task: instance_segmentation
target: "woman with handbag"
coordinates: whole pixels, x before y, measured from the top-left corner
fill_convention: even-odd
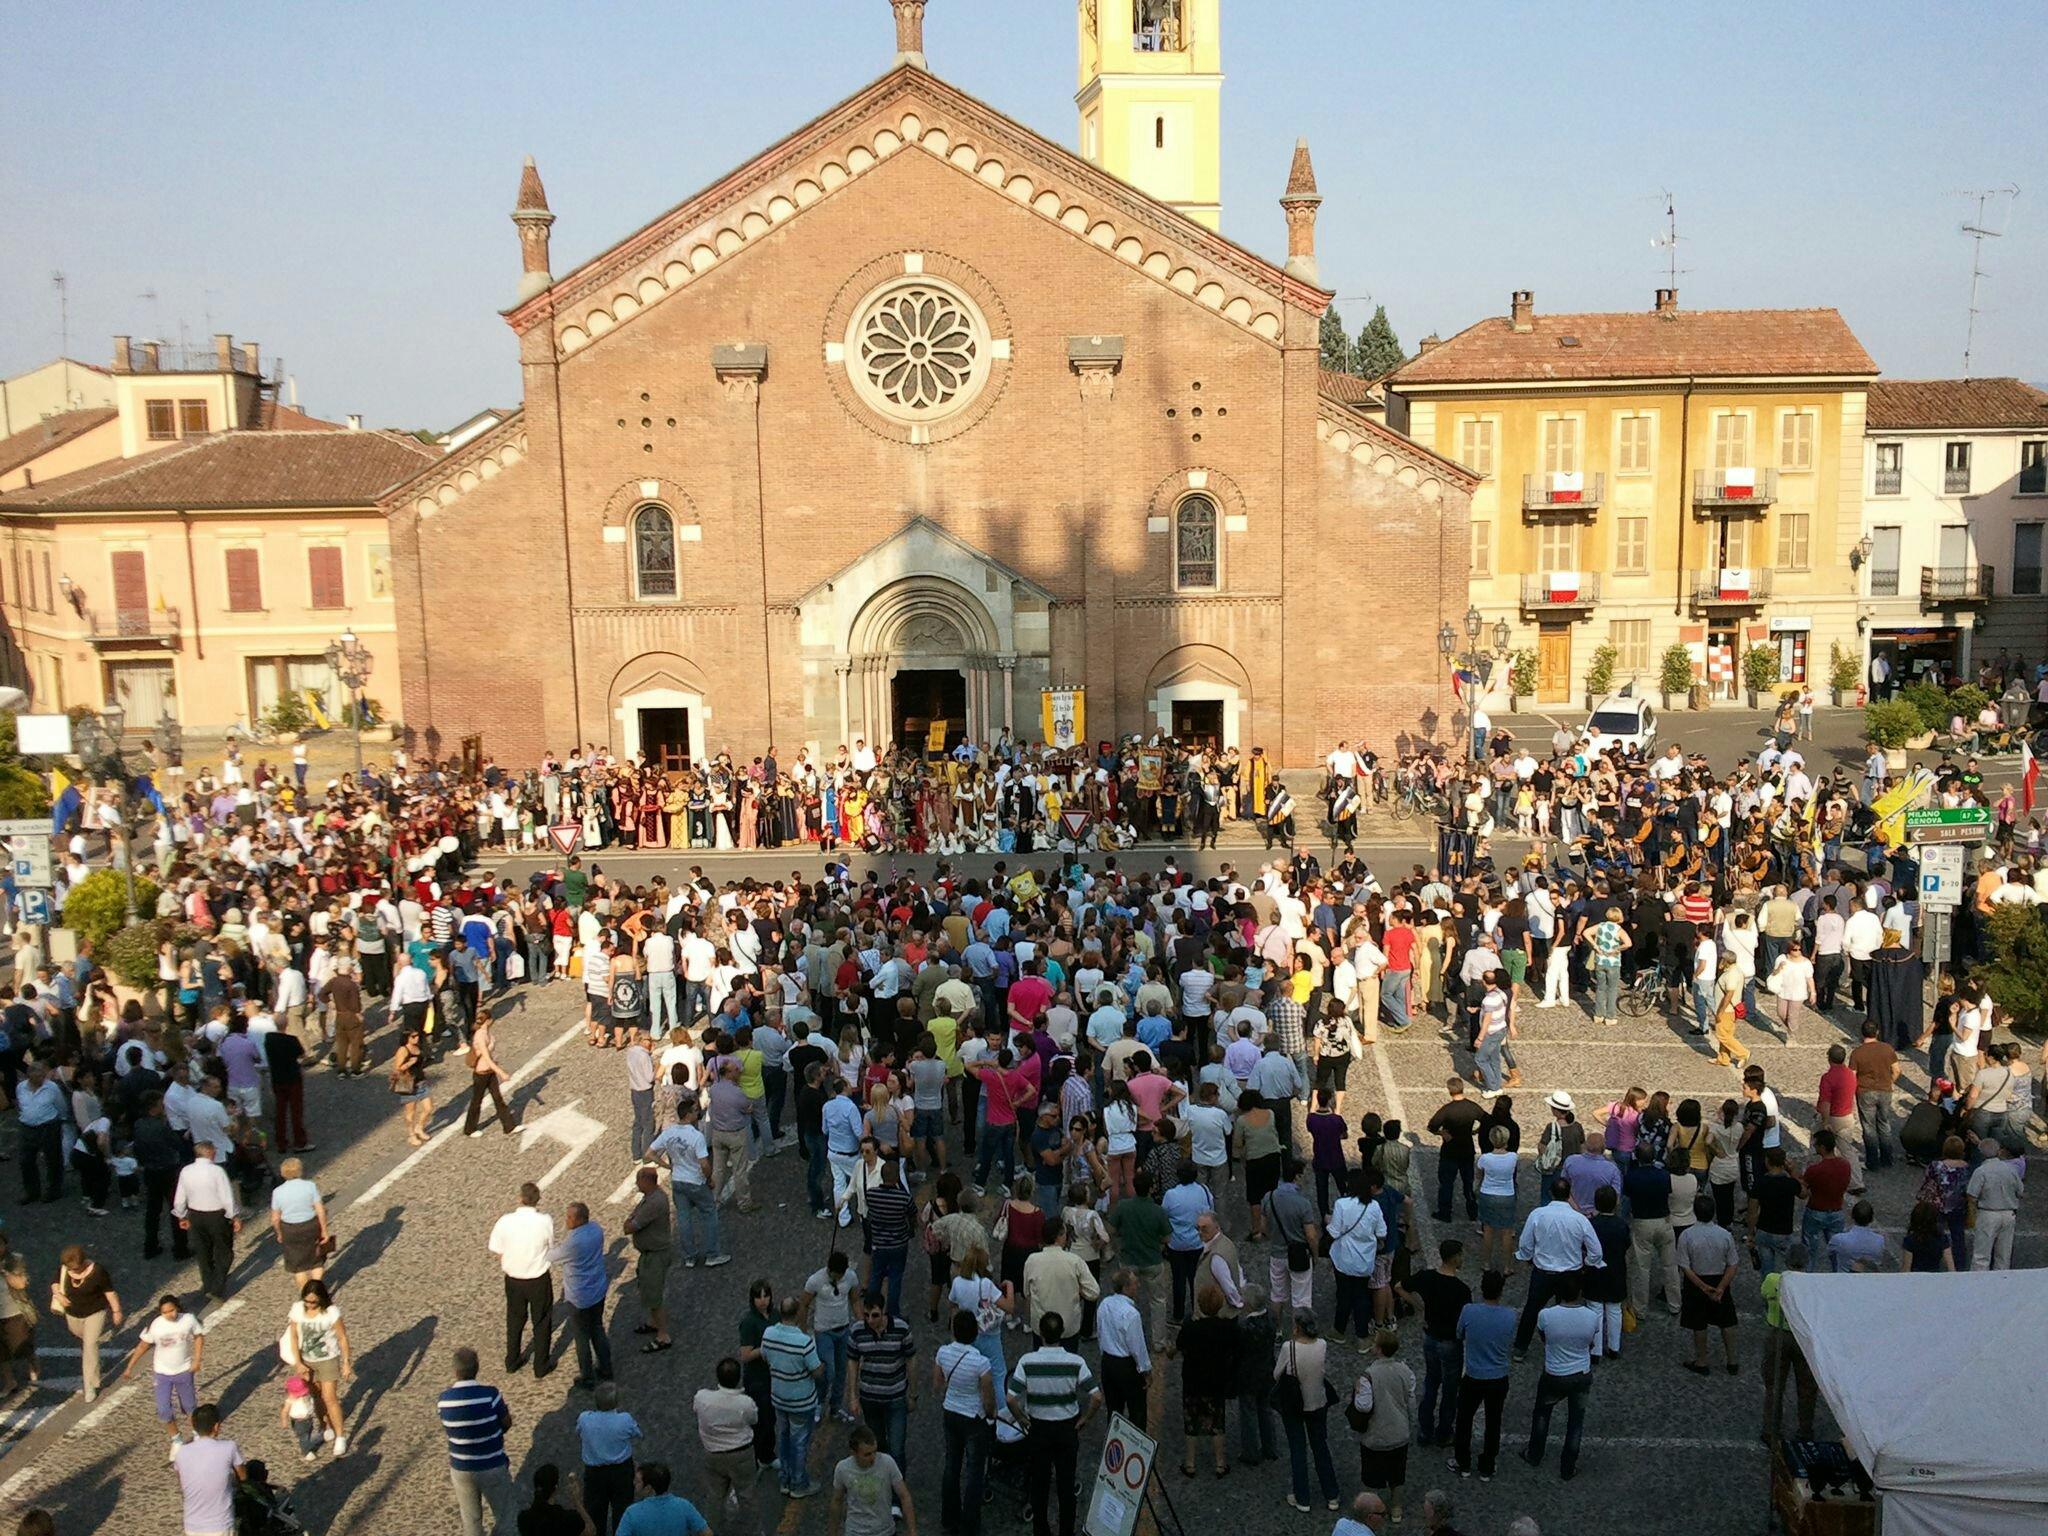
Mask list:
[[[1415,1379],[1411,1367],[1397,1358],[1401,1344],[1397,1329],[1382,1329],[1374,1337],[1375,1356],[1355,1382],[1353,1394],[1344,1412],[1358,1443],[1361,1486],[1385,1491],[1391,1525],[1399,1526],[1402,1518],[1402,1496],[1414,1419]]]
[[[431,1115],[432,1105],[425,1073],[425,1045],[422,1031],[416,1028],[406,1032],[391,1062],[389,1080],[391,1091],[399,1097],[410,1144],[419,1147],[427,1143],[426,1127]]]
[[[30,1276],[25,1262],[19,1254],[8,1253],[0,1262],[0,1395],[11,1396],[17,1389],[15,1372],[18,1364],[24,1367],[31,1385],[40,1381],[40,1371],[36,1356],[36,1328],[40,1315],[29,1294]]]
[[[279,1165],[280,1182],[271,1193],[271,1221],[287,1269],[291,1272],[295,1288],[303,1291],[307,1280],[324,1278],[324,1263],[333,1246],[326,1210],[317,1185],[305,1177],[302,1162],[297,1156],[285,1158]]]
[[[1280,1350],[1274,1364],[1274,1403],[1280,1414],[1289,1444],[1292,1483],[1287,1502],[1293,1509],[1311,1513],[1309,1474],[1310,1455],[1328,1510],[1338,1509],[1338,1485],[1327,1439],[1328,1409],[1337,1399],[1325,1376],[1328,1345],[1320,1336],[1314,1313],[1303,1309],[1295,1314],[1292,1336]]]
[[[1237,1373],[1236,1349],[1241,1338],[1232,1320],[1222,1316],[1225,1298],[1220,1287],[1207,1282],[1196,1289],[1195,1316],[1184,1324],[1165,1353],[1182,1359],[1183,1475],[1192,1478],[1197,1475],[1196,1442],[1205,1438],[1210,1442],[1215,1476],[1220,1479],[1229,1474],[1228,1405],[1235,1388]]]

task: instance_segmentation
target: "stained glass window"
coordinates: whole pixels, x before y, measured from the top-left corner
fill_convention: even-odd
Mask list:
[[[1216,505],[1209,497],[1197,495],[1185,498],[1176,509],[1174,527],[1174,583],[1179,589],[1214,589],[1218,584],[1218,514]]]
[[[648,505],[637,510],[632,525],[634,569],[637,594],[643,598],[673,598],[679,592],[675,530],[670,514],[663,507]]]

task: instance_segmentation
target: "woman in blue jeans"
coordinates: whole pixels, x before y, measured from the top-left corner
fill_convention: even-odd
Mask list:
[[[1312,1452],[1317,1479],[1328,1509],[1335,1511],[1339,1504],[1337,1480],[1327,1440],[1327,1419],[1331,1395],[1324,1382],[1328,1343],[1320,1338],[1314,1313],[1304,1310],[1296,1312],[1292,1336],[1279,1350],[1274,1367],[1274,1399],[1280,1410],[1289,1446],[1292,1480],[1288,1504],[1299,1511],[1310,1511],[1309,1461]]]

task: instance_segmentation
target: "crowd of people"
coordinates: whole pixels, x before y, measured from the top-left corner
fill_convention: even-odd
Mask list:
[[[1956,959],[1927,1006],[1911,859],[1868,840],[1882,781],[1812,772],[1787,740],[1721,774],[1674,747],[1650,759],[1570,737],[1542,757],[1500,732],[1471,764],[1415,757],[1467,839],[1444,864],[1381,879],[1347,844],[1325,864],[1300,844],[1250,872],[1139,872],[1058,827],[1064,796],[1171,836],[1185,813],[1155,782],[1269,826],[1291,803],[1260,752],[1236,765],[1172,743],[1066,769],[1003,745],[939,761],[709,768],[674,810],[649,811],[648,770],[578,753],[522,778],[395,762],[309,793],[301,777],[229,760],[172,789],[154,823],[163,1015],[114,1004],[90,952],[53,969],[24,930],[0,1008],[25,1200],[57,1201],[74,1173],[90,1216],[138,1212],[143,1255],[194,1256],[207,1298],[225,1295],[242,1224],[266,1218],[294,1280],[280,1417],[307,1459],[348,1454],[352,1345],[323,1269],[337,1238],[305,1165],[305,1072],[381,1073],[416,1144],[430,1134],[429,1066],[452,1051],[469,1066],[468,1132],[515,1128],[493,1030],[494,998],[515,986],[577,988],[590,1049],[617,1052],[641,1178],[626,1219],[644,1355],[671,1350],[672,1271],[744,1259],[757,1273],[730,1353],[694,1402],[711,1518],[762,1519],[761,1468],[794,1500],[830,1486],[833,1536],[914,1535],[911,1453],[943,1455],[941,1530],[974,1536],[991,1489],[1011,1477],[1040,1534],[1074,1531],[1081,1427],[1103,1409],[1157,1427],[1174,1360],[1183,1474],[1287,1458],[1285,1501],[1301,1512],[1344,1505],[1329,1446],[1331,1408],[1356,1441],[1363,1494],[1347,1519],[1375,1531],[1402,1522],[1411,1446],[1439,1447],[1450,1478],[1493,1475],[1515,1368],[1541,1338],[1524,1457],[1539,1463],[1563,1406],[1562,1476],[1576,1476],[1594,1366],[1666,1310],[1691,1337],[1686,1369],[1741,1368],[1740,1317],[1761,1312],[1766,1434],[1776,1435],[1788,1382],[1809,1431],[1815,1394],[1774,1299],[1786,1267],[1980,1269],[2008,1264],[2036,1098],[2027,1053],[2000,1037],[1988,969],[1990,912],[2048,895],[2048,875],[2008,817],[1963,909]],[[575,1338],[581,1466],[570,1495],[601,1536],[701,1529],[669,1460],[641,1460],[613,1366],[604,1235],[586,1200],[548,1213],[531,1185],[491,1235],[508,1297],[504,1368],[552,1372],[557,1317]],[[597,817],[596,847],[804,842],[952,851],[993,787],[1001,858],[987,876],[856,873],[845,861],[777,881],[605,877],[578,856],[522,880],[477,869],[543,817]],[[1634,1089],[1601,1108],[1556,1091],[1519,1117],[1514,1042],[1530,1010],[1583,1003],[1600,1024],[1648,977],[1676,1033],[1705,1035],[1734,1074],[1724,1100]],[[164,1297],[127,1367],[152,1350],[157,1407],[186,1487],[219,1495],[218,1411],[195,1398],[205,1313]],[[505,1405],[468,1350],[440,1404],[464,1529],[513,1528]],[[1347,1108],[1351,1070],[1377,1038],[1430,1021],[1457,1075],[1425,1126]],[[831,1246],[823,1267],[776,1275],[773,1247],[746,1248],[767,1161],[790,1151]],[[125,1318],[104,1242],[66,1246],[48,1300],[83,1345],[86,1397],[98,1394],[97,1339]],[[1842,1035],[1812,1093],[1766,1076],[1743,1037],[1821,1022]],[[38,1308],[21,1258],[0,1258],[0,1370],[35,1375]],[[1882,1236],[1864,1171],[1902,1157],[1926,1164],[1896,1245]],[[1384,794],[1373,758],[1341,744],[1325,765],[1325,810]],[[1415,1149],[1435,1144],[1434,1241],[1422,1241]],[[814,1485],[814,1439],[832,1419],[849,1426],[845,1457]],[[1974,764],[1938,776],[1942,803],[1991,802]],[[909,1414],[924,1391],[938,1395],[945,1436],[912,1442]],[[1526,857],[1495,857],[1495,830],[1528,815]],[[838,821],[779,800],[809,778]],[[1417,1495],[1428,1529],[1450,1530],[1450,1495]],[[1900,1066],[1925,1054],[1927,1090],[1900,1094]],[[230,1464],[231,1495],[283,1515]],[[1422,1333],[1420,1383],[1400,1338],[1407,1319]],[[543,1466],[532,1498],[551,1508],[563,1479]]]

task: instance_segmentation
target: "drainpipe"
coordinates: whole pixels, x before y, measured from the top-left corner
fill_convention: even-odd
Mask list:
[[[196,588],[196,563],[194,554],[190,513],[181,509],[178,514],[182,530],[188,569],[188,594],[194,643],[195,659],[203,661],[205,657],[202,633],[200,627],[200,612]]]
[[[1682,618],[1685,612],[1687,571],[1685,551],[1687,527],[1691,510],[1689,486],[1689,428],[1690,408],[1696,377],[1688,376],[1682,396],[1678,512],[1674,613]]]

